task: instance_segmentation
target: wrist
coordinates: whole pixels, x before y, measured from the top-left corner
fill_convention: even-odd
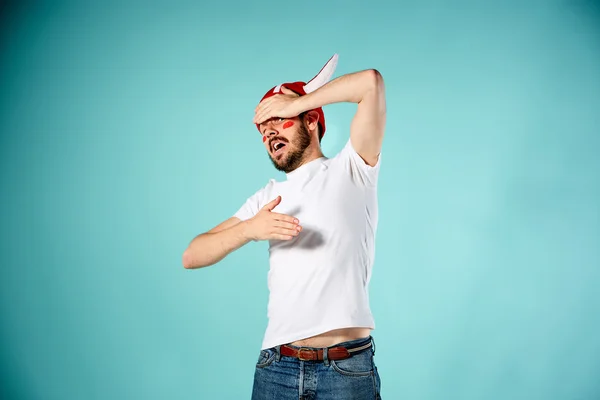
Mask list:
[[[319,107],[315,106],[311,103],[314,97],[312,93],[307,94],[299,97],[295,99],[294,106],[295,107],[294,114],[299,115],[307,111],[312,110]]]
[[[244,220],[239,223],[240,233],[241,238],[245,241],[247,242],[255,240],[251,235],[249,227],[250,227],[249,222],[251,220]]]

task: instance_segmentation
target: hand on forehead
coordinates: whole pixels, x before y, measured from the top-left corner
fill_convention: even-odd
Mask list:
[[[253,122],[257,124],[261,124],[273,118],[279,117],[280,118],[290,118],[298,115],[299,111],[296,113],[296,100],[300,97],[299,94],[295,93],[283,86],[281,88],[281,93],[278,93],[264,99],[256,106]]]
[[[255,108],[255,112],[264,105],[275,101],[276,103],[280,99],[284,98],[293,99],[300,97],[300,95],[284,86],[281,86],[279,92],[272,95],[261,100]]]

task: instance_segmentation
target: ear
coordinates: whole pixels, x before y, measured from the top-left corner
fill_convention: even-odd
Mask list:
[[[318,129],[319,116],[318,112],[317,112],[313,110],[312,111],[308,111],[305,116],[305,120],[307,125],[307,127],[311,132]]]

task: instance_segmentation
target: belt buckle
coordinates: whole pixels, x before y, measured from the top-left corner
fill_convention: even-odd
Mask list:
[[[314,351],[310,349],[305,347],[300,347],[297,351],[297,356],[299,360],[304,361],[312,361],[312,358],[303,358],[301,355],[302,351],[312,351],[310,352]]]

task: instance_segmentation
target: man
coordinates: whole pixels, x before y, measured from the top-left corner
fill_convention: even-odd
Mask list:
[[[329,80],[337,63],[335,54],[317,76],[307,84],[296,82],[279,85],[267,92],[255,110],[254,122],[260,133],[267,152],[276,168],[286,173],[286,181],[271,180],[246,201],[235,215],[193,240],[182,256],[184,267],[191,269],[212,265],[250,241],[269,240],[270,268],[268,275],[269,298],[268,311],[269,320],[254,375],[253,399],[376,399],[380,398],[380,379],[373,358],[375,350],[371,333],[374,323],[369,304],[368,288],[374,256],[375,235],[378,217],[377,202],[377,184],[386,116],[384,83],[380,73],[372,68]],[[358,104],[346,146],[333,158],[325,158],[319,145],[326,129],[322,106],[339,102],[350,102]]]

